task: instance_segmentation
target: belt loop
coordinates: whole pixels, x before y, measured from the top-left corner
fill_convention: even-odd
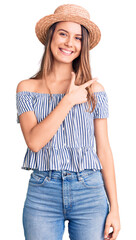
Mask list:
[[[80,181],[82,180],[82,176],[81,178],[78,170],[77,174],[77,178],[79,182]]]
[[[49,170],[49,180],[51,180],[51,178],[52,170]]]

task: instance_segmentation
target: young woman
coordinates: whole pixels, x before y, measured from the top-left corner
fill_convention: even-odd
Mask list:
[[[65,220],[69,220],[68,225],[69,236],[71,240],[89,240],[116,239],[120,228],[119,212],[117,198],[115,175],[113,158],[108,138],[107,119],[109,115],[108,104],[108,99],[104,86],[92,78],[89,60],[89,51],[97,45],[100,40],[101,34],[98,26],[91,21],[88,11],[80,6],[69,4],[65,4],[58,7],[52,15],[46,16],[39,20],[36,26],[36,34],[39,40],[45,45],[45,49],[41,63],[39,72],[29,79],[21,81],[18,85],[16,93],[17,109],[17,121],[20,125],[27,145],[27,150],[22,168],[32,171],[30,178],[25,202],[23,212],[23,223],[25,240],[60,240],[63,236],[65,225]],[[96,153],[94,150],[94,137],[96,141]],[[113,228],[113,232],[109,233],[110,226]]]

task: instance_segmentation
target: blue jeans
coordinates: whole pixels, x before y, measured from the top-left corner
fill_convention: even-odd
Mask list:
[[[69,238],[72,240],[104,240],[104,230],[106,218],[109,212],[109,204],[105,189],[101,171],[99,170],[95,171],[91,169],[86,169],[78,173],[66,170],[58,171],[54,170],[46,171],[42,171],[34,170],[31,174],[29,182],[25,201],[23,211],[23,224],[24,230],[25,240],[62,240],[65,227],[65,220],[68,220],[68,226]]]

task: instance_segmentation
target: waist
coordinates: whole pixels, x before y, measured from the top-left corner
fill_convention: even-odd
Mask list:
[[[77,172],[72,171],[68,170],[55,170],[39,171],[38,169],[34,169],[33,172],[35,174],[40,176],[40,175],[51,178],[58,179],[62,179],[62,177],[66,177],[65,176],[70,179],[72,178],[73,179],[77,178],[77,176],[80,177],[86,176],[91,174],[96,171],[97,171],[101,172],[100,171],[99,169],[95,170],[97,169],[85,169],[81,171]]]

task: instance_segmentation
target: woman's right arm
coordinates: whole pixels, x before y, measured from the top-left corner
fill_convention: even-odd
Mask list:
[[[41,148],[45,146],[56,133],[65,118],[73,106],[76,104],[87,101],[87,91],[88,90],[84,89],[96,80],[91,80],[79,86],[74,85],[75,76],[73,76],[71,80],[71,83],[69,89],[66,94],[61,100],[51,113],[39,123],[37,121],[34,111],[31,111],[25,112],[19,116],[20,123],[21,127],[27,146],[34,152],[38,152]],[[17,91],[16,92],[24,91],[24,82],[20,82],[17,87]]]
[[[21,126],[21,127],[26,143],[31,150],[35,152],[38,152],[42,147],[46,145],[55,134],[72,107],[72,105],[70,101],[69,100],[69,96],[67,95],[65,95],[52,112],[45,118],[39,123],[37,123],[37,120],[35,115],[33,111],[26,112],[20,115],[19,118]]]

